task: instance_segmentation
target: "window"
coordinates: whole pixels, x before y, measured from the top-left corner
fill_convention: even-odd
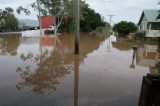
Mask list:
[[[153,26],[151,26],[151,30],[160,30],[160,22],[158,23],[154,23],[150,24]]]

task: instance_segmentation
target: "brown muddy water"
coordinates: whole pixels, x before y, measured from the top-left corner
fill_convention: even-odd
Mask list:
[[[59,35],[59,39],[58,43],[54,38],[46,37],[40,40],[39,38],[30,38],[8,37],[0,37],[0,106],[137,106],[141,87],[142,80],[142,76],[143,76],[150,72],[148,66],[154,66],[156,62],[156,57],[152,55],[149,59],[145,57],[145,53],[150,50],[146,44],[140,44],[133,42],[125,42],[122,40],[117,41],[115,36],[105,37],[98,37],[85,34],[81,34],[80,47],[80,55],[74,55],[74,36],[67,34]],[[140,47],[140,48],[135,59],[132,59],[133,53],[132,46],[136,46],[135,45]],[[150,49],[151,48],[155,48],[153,51],[157,49],[157,45],[151,45]]]

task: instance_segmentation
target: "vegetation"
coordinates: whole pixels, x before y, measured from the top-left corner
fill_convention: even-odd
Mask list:
[[[20,40],[18,36],[19,35],[14,36],[10,35],[7,36],[3,35],[4,36],[0,36],[0,55],[5,56],[9,56],[7,55],[12,56],[16,56],[17,52],[17,48],[18,48],[20,44]]]
[[[145,32],[143,31],[138,31],[134,33],[134,38],[137,39],[144,39],[145,37]]]
[[[66,31],[68,32],[73,31],[74,27],[74,14],[75,10],[74,7],[74,2],[70,0],[59,0],[61,1],[55,0],[39,0],[39,2],[40,6],[38,6],[36,2],[32,3],[31,6],[36,10],[38,10],[39,9],[42,15],[51,15],[55,17],[56,17],[54,21],[55,25],[55,35],[60,27],[61,32],[62,31]],[[80,1],[80,6],[81,10],[80,15],[80,30],[86,32],[94,30],[98,27],[101,27],[106,25],[106,24],[101,17],[100,14],[96,13],[95,12],[93,9],[89,8],[88,4],[85,3],[85,1]],[[19,7],[17,10],[18,13],[25,12],[27,15],[31,13],[23,7]]]
[[[0,9],[0,30],[1,28],[0,32],[5,31],[14,31],[18,29],[18,22],[15,16],[14,17],[14,12],[13,14],[14,10],[13,9],[8,7],[8,8],[3,9],[5,10]]]
[[[137,27],[134,23],[125,21],[122,21],[114,25],[113,29],[116,33],[117,31],[119,35],[121,35],[125,36],[129,34],[129,33],[136,32],[138,28]]]
[[[86,3],[81,1],[81,6],[80,4],[81,9],[80,14],[81,18],[80,16],[80,31],[84,32],[88,32],[92,31],[97,29],[96,28],[100,27],[104,27],[109,24],[105,23],[99,13],[96,13],[93,9],[89,8],[88,4],[84,4]],[[66,22],[64,18],[63,23],[61,26],[61,29],[59,30],[70,32],[71,30],[72,32],[74,28],[73,24],[74,26],[74,17],[71,15],[73,14],[69,15],[69,17],[67,17],[67,21]]]
[[[106,24],[102,19],[99,13],[96,13],[93,9],[89,8],[87,4],[84,4],[84,6],[81,6],[81,16],[82,16],[80,20],[80,28],[82,32],[83,30],[83,32],[95,30],[96,28],[102,26],[103,28]]]

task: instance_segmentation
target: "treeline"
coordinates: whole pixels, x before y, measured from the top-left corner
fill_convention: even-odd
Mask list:
[[[49,2],[45,0],[39,0],[39,8],[36,1],[29,5],[36,11],[40,10],[41,15],[46,16],[46,15],[50,15],[54,16],[56,20],[54,20],[56,24],[55,25],[56,30],[64,31],[69,32],[73,32],[74,30],[75,21],[74,19],[75,11],[74,1],[72,0],[52,0]],[[99,27],[109,26],[109,24],[104,21],[100,14],[95,12],[94,10],[90,8],[88,4],[85,3],[85,1],[80,1],[80,31],[85,32],[89,32],[94,30],[98,27]],[[0,31],[6,31],[17,30],[18,28],[18,22],[15,16],[14,17],[14,12],[12,8],[5,8],[3,11],[1,8],[0,13]],[[31,13],[31,11],[27,8],[20,6],[17,9],[17,13],[21,14],[21,12],[23,12],[27,14],[25,15],[30,15]]]

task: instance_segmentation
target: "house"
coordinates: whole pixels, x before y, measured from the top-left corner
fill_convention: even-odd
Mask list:
[[[160,37],[160,11],[158,10],[144,10],[141,15],[140,19],[138,23],[139,29],[140,31],[144,31],[145,33],[145,37],[151,37],[155,38],[156,37]]]

